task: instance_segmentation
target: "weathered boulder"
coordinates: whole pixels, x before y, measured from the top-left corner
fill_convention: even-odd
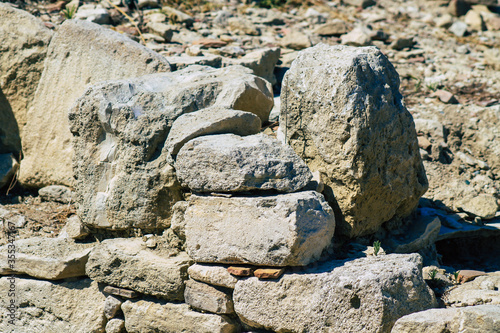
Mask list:
[[[479,305],[470,307],[439,309],[431,309],[407,315],[399,319],[394,326],[391,333],[425,333],[429,332],[440,333],[447,333],[470,332],[493,333],[500,331],[500,305]]]
[[[0,154],[0,188],[10,184],[12,178],[15,174],[19,168],[19,164],[12,153],[8,153],[6,154]]]
[[[446,307],[458,307],[473,306],[485,304],[489,304],[500,305],[500,272],[494,272],[486,275],[477,277],[473,281],[467,282],[452,289],[451,289],[444,294],[442,298]]]
[[[261,280],[255,277],[238,281],[234,290],[233,299],[236,313],[245,324],[255,328],[262,328],[279,332],[389,332],[397,319],[412,312],[424,310],[436,306],[435,297],[422,278],[422,260],[418,254],[404,255],[394,254],[358,259],[351,261],[334,261],[325,263],[315,268],[310,268],[300,272],[284,275],[278,280],[271,281]]]
[[[15,258],[13,262],[8,260],[9,249],[12,250],[8,243],[0,248],[0,275],[21,274],[26,274],[36,278],[51,280],[56,280],[73,277],[85,276],[85,265],[89,257],[89,253],[92,249],[92,244],[78,244],[70,239],[66,239],[39,237],[34,237],[15,241]]]
[[[231,133],[242,136],[250,135],[259,133],[261,128],[261,121],[259,117],[252,113],[248,112],[217,107],[217,105],[209,108],[195,112],[184,114],[175,120],[170,131],[165,144],[169,153],[175,156],[185,143],[194,138],[206,135]]]
[[[171,333],[186,332],[209,333],[229,333],[238,332],[238,325],[227,317],[214,314],[206,314],[190,310],[188,304],[183,304],[163,303],[142,300],[138,301],[126,301],[122,306],[125,318],[125,326],[128,333],[159,332]]]
[[[186,288],[184,294],[186,303],[190,305],[192,308],[217,314],[230,314],[234,313],[232,297],[231,293],[227,291],[204,283],[191,280],[186,281]]]
[[[159,297],[172,301],[183,300],[184,282],[188,278],[187,272],[191,259],[183,252],[171,257],[165,252],[147,249],[141,238],[121,239],[117,238],[104,241],[94,248],[90,254],[86,267],[86,272],[89,277],[96,281],[119,287],[131,289],[142,293]]]
[[[188,268],[189,277],[195,280],[209,284],[223,287],[227,288],[234,289],[235,286],[238,279],[230,274],[226,266],[207,265],[195,264]]]
[[[213,105],[251,112],[258,115],[262,121],[266,120],[273,103],[270,84],[262,79],[250,74],[250,70],[241,66],[219,69],[200,66],[191,66],[178,72],[155,74],[133,79],[106,82],[90,87],[71,109],[69,115],[75,150],[74,165],[76,178],[75,189],[80,216],[85,224],[100,228],[115,229],[126,229],[132,227],[150,230],[164,229],[170,225],[171,209],[174,203],[183,198],[173,167],[173,161],[164,144],[175,119],[183,114],[203,109]]]
[[[497,203],[497,199],[492,195],[485,194],[481,194],[474,197],[470,200],[464,201],[461,205],[463,210],[472,214],[480,217],[484,219],[490,219],[496,216],[496,212],[500,209]]]
[[[43,72],[33,102],[29,111],[23,137],[23,146],[24,158],[21,168],[20,180],[25,186],[38,187],[55,184],[64,185],[73,185],[72,161],[73,153],[68,121],[68,111],[77,98],[81,96],[88,84],[94,84],[99,81],[132,77],[151,73],[169,71],[171,65],[161,56],[119,33],[87,21],[66,20],[59,28],[52,39],[48,49]]]
[[[267,49],[262,49],[251,52],[242,57],[238,59],[225,59],[223,66],[234,65],[241,65],[251,69],[254,74],[267,80],[273,85],[277,83],[277,80],[274,74],[274,69],[280,57],[280,53],[281,53],[279,48],[265,48]]]
[[[196,262],[215,263],[244,263],[269,266],[301,266],[306,265],[318,259],[324,249],[330,245],[335,226],[335,220],[333,212],[320,193],[308,191],[281,195],[253,197],[221,197],[192,195],[185,214],[186,228],[186,248],[188,253]]]
[[[231,134],[223,134],[200,137],[186,143],[178,153],[175,165],[177,175],[182,184],[196,192],[232,192],[254,190],[277,190],[283,192],[293,192],[301,189],[308,184],[312,178],[312,174],[308,167],[289,146],[282,145],[279,141],[264,134],[260,134],[243,137]]]
[[[87,279],[54,283],[56,282],[16,277],[14,281],[17,306],[16,313],[16,318],[13,325],[8,322],[11,318],[7,309],[11,299],[6,295],[0,298],[0,331],[6,333],[31,332],[45,332],[104,333],[104,328],[106,324],[106,319],[104,315],[104,309],[105,297],[99,290],[97,282]],[[7,291],[11,287],[12,277],[1,277],[0,282],[0,290]]]
[[[409,215],[417,206],[419,198],[427,189],[428,183],[420,157],[414,123],[411,115],[403,105],[399,91],[399,76],[387,58],[375,47],[358,48],[345,46],[329,46],[321,44],[300,53],[285,76],[283,83],[280,120],[282,124],[281,133],[286,136],[286,140],[306,162],[312,171],[319,171],[325,175],[325,195],[331,206],[340,208],[343,218],[338,224],[341,233],[350,236],[366,235],[377,231],[384,222]]]
[[[43,22],[26,11],[18,9],[4,3],[0,3],[0,49],[0,87],[13,112],[21,133],[27,120],[27,111],[31,105],[43,70],[43,63],[47,52],[47,48],[53,34],[51,30],[44,26]],[[0,110],[0,124],[4,125]],[[19,152],[20,148],[9,152]],[[0,105],[3,98],[0,92]]]

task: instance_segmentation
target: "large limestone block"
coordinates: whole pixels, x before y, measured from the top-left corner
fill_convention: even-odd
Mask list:
[[[7,292],[11,287],[12,278],[3,276],[0,280],[0,289],[6,293],[0,297],[0,332],[7,333],[36,332],[41,333],[65,332],[84,333],[104,333],[104,328],[106,324],[104,313],[105,296],[99,290],[97,282],[87,279],[54,283],[54,282],[16,277],[14,282],[16,298],[16,303],[19,307],[16,311],[16,319],[13,325],[7,322],[11,319],[7,307],[10,303],[11,298],[7,296]]]
[[[435,297],[422,278],[422,260],[418,254],[405,255],[395,254],[391,255],[376,256],[348,261],[335,261],[324,263],[318,267],[291,274],[285,274],[278,281],[260,280],[255,277],[238,281],[233,294],[235,310],[241,320],[246,324],[255,328],[263,328],[278,332],[389,332],[397,319],[410,313],[427,309],[437,305]]]
[[[182,184],[197,192],[232,192],[254,190],[277,190],[283,192],[292,192],[300,190],[307,185],[312,178],[312,174],[308,167],[289,146],[282,145],[279,141],[264,134],[259,134],[243,137],[231,134],[223,134],[200,137],[186,143],[177,156],[175,166],[178,177]]]
[[[23,137],[23,150],[25,158],[22,162],[20,180],[25,186],[38,187],[55,184],[73,185],[72,161],[73,153],[68,121],[68,111],[77,98],[81,96],[88,84],[94,84],[100,81],[139,76],[150,73],[170,71],[170,65],[163,57],[119,33],[87,21],[66,20],[54,35],[49,45],[42,75],[31,107],[29,111]]]
[[[173,301],[178,300],[183,300],[184,282],[188,277],[187,272],[191,259],[183,252],[170,258],[168,253],[147,249],[141,238],[119,239],[106,240],[96,246],[90,254],[86,267],[86,272],[89,277],[99,282],[123,288],[131,289],[139,292]]]
[[[192,280],[188,280],[186,283],[185,296],[185,302],[193,308],[212,313],[221,314],[230,314],[234,313],[234,309],[231,292],[203,283]]]
[[[480,276],[469,282],[465,283],[447,291],[442,297],[444,304],[448,307],[459,307],[472,306],[484,304],[489,304],[500,305],[500,272],[493,272],[484,276]]]
[[[3,92],[14,114],[21,132],[27,120],[27,111],[31,105],[43,70],[43,62],[47,52],[47,48],[53,34],[51,30],[44,26],[43,22],[27,12],[23,10],[17,9],[5,3],[0,3],[0,51],[0,88]],[[0,124],[2,123],[0,114]],[[16,152],[21,151],[18,148]],[[2,99],[0,96],[0,104]]]
[[[128,333],[160,332],[167,333],[189,332],[204,333],[229,333],[238,332],[238,325],[227,317],[214,314],[209,314],[192,311],[187,304],[183,304],[163,303],[142,300],[138,301],[127,301],[121,305],[125,318],[125,326]]]
[[[85,266],[89,257],[89,253],[92,249],[92,244],[79,244],[70,239],[34,237],[15,241],[14,248],[8,244],[0,247],[0,275],[25,274],[39,279],[56,280],[73,277],[85,276]],[[9,261],[9,250],[15,250],[15,257],[14,261]]]
[[[260,133],[261,127],[261,119],[252,113],[243,111],[227,109],[215,106],[210,108],[205,109],[195,112],[182,115],[175,121],[170,131],[166,141],[167,148],[170,154],[176,155],[185,143],[194,138],[205,135],[231,133],[242,136]]]
[[[479,305],[469,307],[441,309],[432,309],[411,314],[400,318],[395,324],[391,333],[428,333],[426,332],[441,333],[477,332],[486,333],[493,333],[500,332],[500,305]]]
[[[273,103],[270,87],[264,80],[249,73],[248,69],[241,66],[219,69],[201,66],[191,66],[181,71],[149,75],[133,79],[110,81],[89,87],[71,110],[69,114],[75,152],[74,165],[76,178],[75,189],[79,206],[79,215],[84,223],[98,228],[117,229],[137,228],[155,230],[167,228],[170,224],[172,205],[183,198],[173,167],[173,160],[164,144],[174,121],[183,114],[200,110],[215,105],[225,108],[231,108],[250,112],[266,119]]]
[[[197,262],[212,263],[243,263],[270,266],[301,266],[306,265],[318,259],[324,249],[330,245],[335,226],[335,220],[333,212],[320,193],[312,191],[257,197],[234,197],[230,198],[192,195],[185,214],[186,228],[186,248],[189,255]]]
[[[299,54],[284,78],[281,99],[281,133],[286,136],[286,140],[307,163],[312,171],[319,171],[325,175],[325,194],[329,203],[334,207],[339,206],[344,218],[338,225],[341,233],[350,236],[358,236],[376,232],[385,221],[409,215],[417,205],[420,197],[429,187],[420,156],[413,118],[403,105],[399,87],[399,76],[387,58],[375,47],[328,46],[320,44]]]

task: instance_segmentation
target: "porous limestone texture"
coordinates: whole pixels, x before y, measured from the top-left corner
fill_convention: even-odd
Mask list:
[[[229,273],[226,266],[208,265],[198,264],[194,264],[188,268],[189,277],[195,280],[209,284],[223,287],[227,288],[234,289],[235,286],[238,279]]]
[[[397,319],[410,313],[428,309],[437,305],[435,297],[422,278],[422,258],[416,254],[405,255],[395,254],[391,255],[376,256],[348,261],[332,261],[300,272],[284,275],[278,280],[260,280],[254,277],[238,281],[234,290],[233,297],[235,310],[241,320],[248,326],[281,332],[389,332]]]
[[[96,281],[123,288],[131,289],[147,295],[152,295],[172,301],[183,301],[184,281],[188,279],[187,272],[191,259],[183,252],[171,257],[166,253],[151,250],[147,248],[141,238],[122,239],[118,238],[103,241],[90,253],[86,268],[86,272],[89,277]]]
[[[429,332],[438,333],[451,333],[468,332],[495,333],[500,332],[500,305],[480,305],[460,308],[432,309],[407,315],[399,319],[394,326],[391,333],[425,333]]]
[[[27,112],[32,102],[44,67],[43,63],[47,52],[48,45],[53,35],[52,31],[44,26],[43,22],[26,11],[18,9],[6,3],[0,3],[0,49],[0,89],[4,95],[0,92],[0,105],[6,100],[10,106],[17,122],[19,129],[21,133],[27,119]],[[0,127],[4,125],[3,120],[0,114]],[[20,148],[10,152],[19,152]]]
[[[264,134],[259,134],[242,137],[232,134],[221,134],[201,137],[188,141],[178,153],[175,165],[177,175],[181,184],[196,192],[233,192],[253,190],[276,190],[282,192],[295,192],[306,186],[312,178],[312,174],[308,167],[289,146],[282,145],[279,141]]]
[[[234,313],[234,309],[231,292],[227,290],[222,290],[222,288],[218,288],[204,283],[191,280],[187,280],[184,294],[186,303],[190,305],[192,308],[217,314],[230,314]]]
[[[197,312],[190,310],[188,304],[161,303],[144,300],[138,301],[126,301],[122,306],[125,318],[125,326],[128,333],[160,332],[167,333],[189,332],[204,333],[234,333],[238,332],[238,325],[232,320],[227,317],[214,314],[208,314]]]
[[[428,188],[427,178],[421,161],[413,118],[402,103],[402,97],[399,91],[399,76],[393,66],[376,47],[328,46],[324,44],[319,45],[300,52],[285,76],[281,96],[280,132],[294,149],[306,162],[312,171],[319,171],[325,175],[325,196],[332,207],[339,207],[343,217],[338,223],[339,232],[350,237],[365,235],[376,232],[384,222],[409,215],[416,207],[421,196]]]
[[[165,144],[169,153],[175,156],[185,143],[194,138],[206,135],[231,133],[242,136],[260,133],[261,127],[261,120],[253,113],[223,108],[215,106],[210,108],[205,109],[195,112],[182,115],[176,119],[170,131]]]
[[[73,155],[68,119],[68,111],[78,97],[82,95],[88,84],[94,84],[100,81],[139,76],[150,73],[170,71],[170,65],[163,57],[121,34],[88,21],[66,20],[57,30],[49,45],[42,75],[28,114],[22,142],[24,155],[21,168],[20,180],[23,185],[38,188],[48,185],[73,185],[72,159]]]
[[[458,307],[473,306],[485,304],[489,304],[500,305],[500,272],[494,272],[486,275],[477,277],[472,281],[465,283],[447,291],[442,298],[446,307]]]
[[[269,196],[243,197],[191,196],[185,215],[186,227],[186,251],[196,262],[209,263],[228,263],[232,264],[243,263],[268,266],[301,266],[306,265],[318,259],[324,249],[330,245],[335,227],[335,220],[333,212],[321,194],[311,191]]]
[[[87,279],[73,281],[55,282],[16,277],[15,282],[16,306],[20,306],[16,310],[16,319],[13,325],[8,322],[11,318],[7,309],[11,299],[7,295],[0,297],[0,331],[4,333],[37,332],[43,333],[62,332],[87,333],[104,333],[104,328],[106,324],[106,319],[104,315],[104,309],[105,297],[99,290],[97,282]],[[7,291],[11,286],[10,277],[0,277],[0,290]]]
[[[74,162],[76,202],[80,205],[78,213],[83,223],[99,228],[123,230],[132,227],[153,231],[169,227],[173,204],[183,198],[173,166],[173,160],[164,144],[175,119],[183,114],[200,110],[214,105],[246,111],[256,114],[263,120],[267,118],[273,103],[270,85],[266,81],[251,74],[249,69],[239,66],[221,69],[199,66],[191,66],[181,71],[155,74],[133,79],[106,82],[89,87],[70,111],[69,115],[75,153]]]
[[[85,266],[89,257],[89,253],[92,249],[92,244],[79,244],[70,239],[38,237],[16,240],[13,248],[10,243],[0,247],[0,275],[25,274],[39,279],[56,280],[73,277],[85,276]],[[13,261],[9,261],[9,254],[14,254],[15,258]]]

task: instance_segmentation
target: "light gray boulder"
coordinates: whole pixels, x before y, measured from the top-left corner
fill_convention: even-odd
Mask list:
[[[500,272],[493,272],[486,275],[477,277],[472,281],[465,283],[449,290],[442,297],[444,304],[448,307],[458,307],[473,306],[487,304],[500,305]]]
[[[13,154],[8,153],[6,154],[0,154],[0,188],[10,184],[12,178],[16,173],[19,167],[19,164]]]
[[[12,248],[10,243],[0,247],[0,275],[25,274],[36,278],[50,280],[58,280],[73,277],[85,276],[85,266],[89,257],[89,253],[92,249],[92,244],[79,244],[70,239],[51,238],[41,237],[34,237],[15,241],[15,257],[14,261],[10,261],[8,256],[11,252]]]
[[[274,69],[280,57],[280,48],[266,48],[264,49],[260,49],[249,53],[242,57],[238,59],[224,59],[223,66],[237,65],[241,65],[251,69],[254,74],[267,80],[273,85],[277,84],[277,80],[274,74]]]
[[[320,193],[312,191],[271,196],[251,197],[224,197],[191,195],[185,215],[186,227],[186,248],[188,253],[196,262],[209,263],[243,263],[268,266],[301,266],[306,265],[318,259],[324,249],[330,245],[335,227],[335,220],[333,212]]]
[[[105,330],[106,333],[124,333],[125,331],[125,321],[122,319],[115,318],[110,320],[109,320],[106,325]]]
[[[65,204],[72,203],[73,201],[73,193],[71,189],[66,186],[58,185],[50,185],[40,189],[38,192],[40,197],[42,201],[54,201]]]
[[[74,170],[76,177],[75,190],[79,207],[78,213],[83,223],[99,228],[123,230],[132,227],[151,231],[166,228],[170,225],[172,205],[183,199],[173,166],[173,161],[164,143],[175,120],[183,114],[200,110],[214,105],[251,112],[258,115],[262,121],[266,120],[273,103],[270,83],[251,74],[250,70],[241,66],[219,69],[200,66],[191,66],[181,71],[150,75],[133,79],[105,82],[88,88],[69,112],[71,128],[74,138]]]
[[[223,134],[200,137],[186,143],[178,153],[175,165],[177,175],[181,183],[195,192],[232,192],[254,190],[276,190],[282,192],[292,192],[300,190],[307,185],[312,178],[312,174],[308,167],[289,146],[282,145],[279,141],[264,134],[260,134],[243,137],[231,134]]]
[[[415,128],[412,117],[403,104],[399,88],[399,75],[387,58],[375,47],[328,46],[320,44],[300,53],[285,76],[281,98],[280,133],[313,171],[319,171],[325,175],[325,196],[332,207],[339,207],[343,217],[338,226],[342,234],[353,237],[376,232],[384,222],[407,216],[416,208],[419,198],[429,187],[420,156]]]
[[[47,53],[47,47],[53,35],[52,31],[46,27],[41,20],[23,10],[18,9],[6,3],[0,3],[0,41],[0,92],[0,110],[0,131],[4,130],[4,126],[10,131],[17,131],[17,124],[21,134],[27,119],[27,111],[31,105],[44,67],[43,63]],[[9,104],[17,122],[16,126],[8,125],[3,118],[1,109],[5,101]],[[5,143],[5,133],[0,144],[0,153],[9,152],[20,152],[20,146],[19,133],[15,133],[16,139],[15,148],[8,151],[2,151],[1,145]],[[12,136],[7,134],[7,138]]]
[[[172,257],[167,251],[154,251],[147,248],[141,238],[132,238],[122,239],[118,238],[103,241],[90,253],[86,268],[86,272],[89,277],[96,281],[123,288],[131,289],[139,292],[173,301],[183,300],[184,282],[188,278],[187,269],[192,261],[184,252]]]
[[[285,274],[278,281],[260,280],[255,277],[238,281],[233,294],[235,310],[242,322],[251,327],[261,328],[278,332],[389,332],[397,319],[412,312],[425,310],[437,305],[435,297],[422,278],[422,261],[420,256],[416,254],[406,255],[394,254],[392,255],[375,256],[349,261],[333,261],[292,274]]]
[[[143,75],[151,73],[170,71],[170,65],[163,57],[121,34],[88,21],[67,20],[58,29],[50,43],[44,65],[44,69],[30,109],[23,137],[23,149],[24,157],[21,169],[20,180],[23,185],[40,188],[49,185],[72,185],[74,180],[72,166],[73,150],[68,120],[68,111],[78,97],[84,93],[87,86],[105,80],[112,80]]]
[[[231,292],[200,282],[189,280],[186,283],[186,288],[184,294],[185,302],[191,306],[192,308],[217,314],[230,314],[234,313],[234,309]]]
[[[209,314],[197,312],[190,310],[188,304],[161,303],[142,300],[137,301],[126,301],[122,306],[125,318],[125,326],[128,333],[158,332],[171,333],[185,332],[208,333],[235,333],[239,331],[239,327],[234,321],[227,317],[214,314]]]
[[[226,266],[194,264],[188,268],[188,273],[190,278],[208,284],[222,287],[227,288],[234,289],[235,286],[238,279],[229,273]]]
[[[250,135],[259,133],[261,128],[261,121],[259,117],[252,113],[243,111],[228,109],[215,106],[199,111],[182,115],[176,119],[170,131],[165,144],[169,153],[175,156],[185,143],[194,138],[206,135],[231,133],[242,136]]]
[[[426,333],[428,332],[441,333],[475,332],[488,333],[495,333],[500,331],[500,305],[480,305],[460,308],[434,309],[413,313],[399,319],[394,326],[391,333]]]
[[[103,333],[106,322],[104,311],[105,296],[100,292],[98,283],[89,279],[83,279],[74,281],[52,282],[26,278],[16,277],[14,281],[16,297],[16,318],[13,325],[8,322],[11,318],[7,307],[10,303],[11,298],[6,295],[0,298],[0,331],[4,333],[35,332],[63,332],[86,333]],[[12,277],[0,277],[0,289],[7,292],[12,285]]]

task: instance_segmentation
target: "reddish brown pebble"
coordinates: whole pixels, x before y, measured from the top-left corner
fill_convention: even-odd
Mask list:
[[[463,283],[474,280],[475,278],[479,276],[486,275],[486,273],[482,271],[472,270],[461,270],[459,273],[458,278],[458,282],[459,280],[462,284]]]
[[[199,39],[201,40],[194,41],[193,44],[195,45],[199,45],[203,48],[219,48],[227,45],[227,43],[223,41],[214,39]]]
[[[443,90],[437,90],[434,94],[434,96],[438,97],[443,103],[448,104],[457,104],[458,102],[458,101],[455,96],[451,93],[447,91]]]
[[[255,270],[254,275],[260,279],[278,279],[284,273],[285,269],[283,268],[267,268],[265,269],[259,269]]]
[[[126,298],[135,298],[138,296],[137,292],[131,290],[120,288],[110,286],[106,286],[103,291],[106,293],[114,295],[119,296]]]
[[[228,271],[231,275],[243,277],[252,276],[253,272],[253,268],[249,267],[242,267],[230,266],[229,268],[228,266]]]

